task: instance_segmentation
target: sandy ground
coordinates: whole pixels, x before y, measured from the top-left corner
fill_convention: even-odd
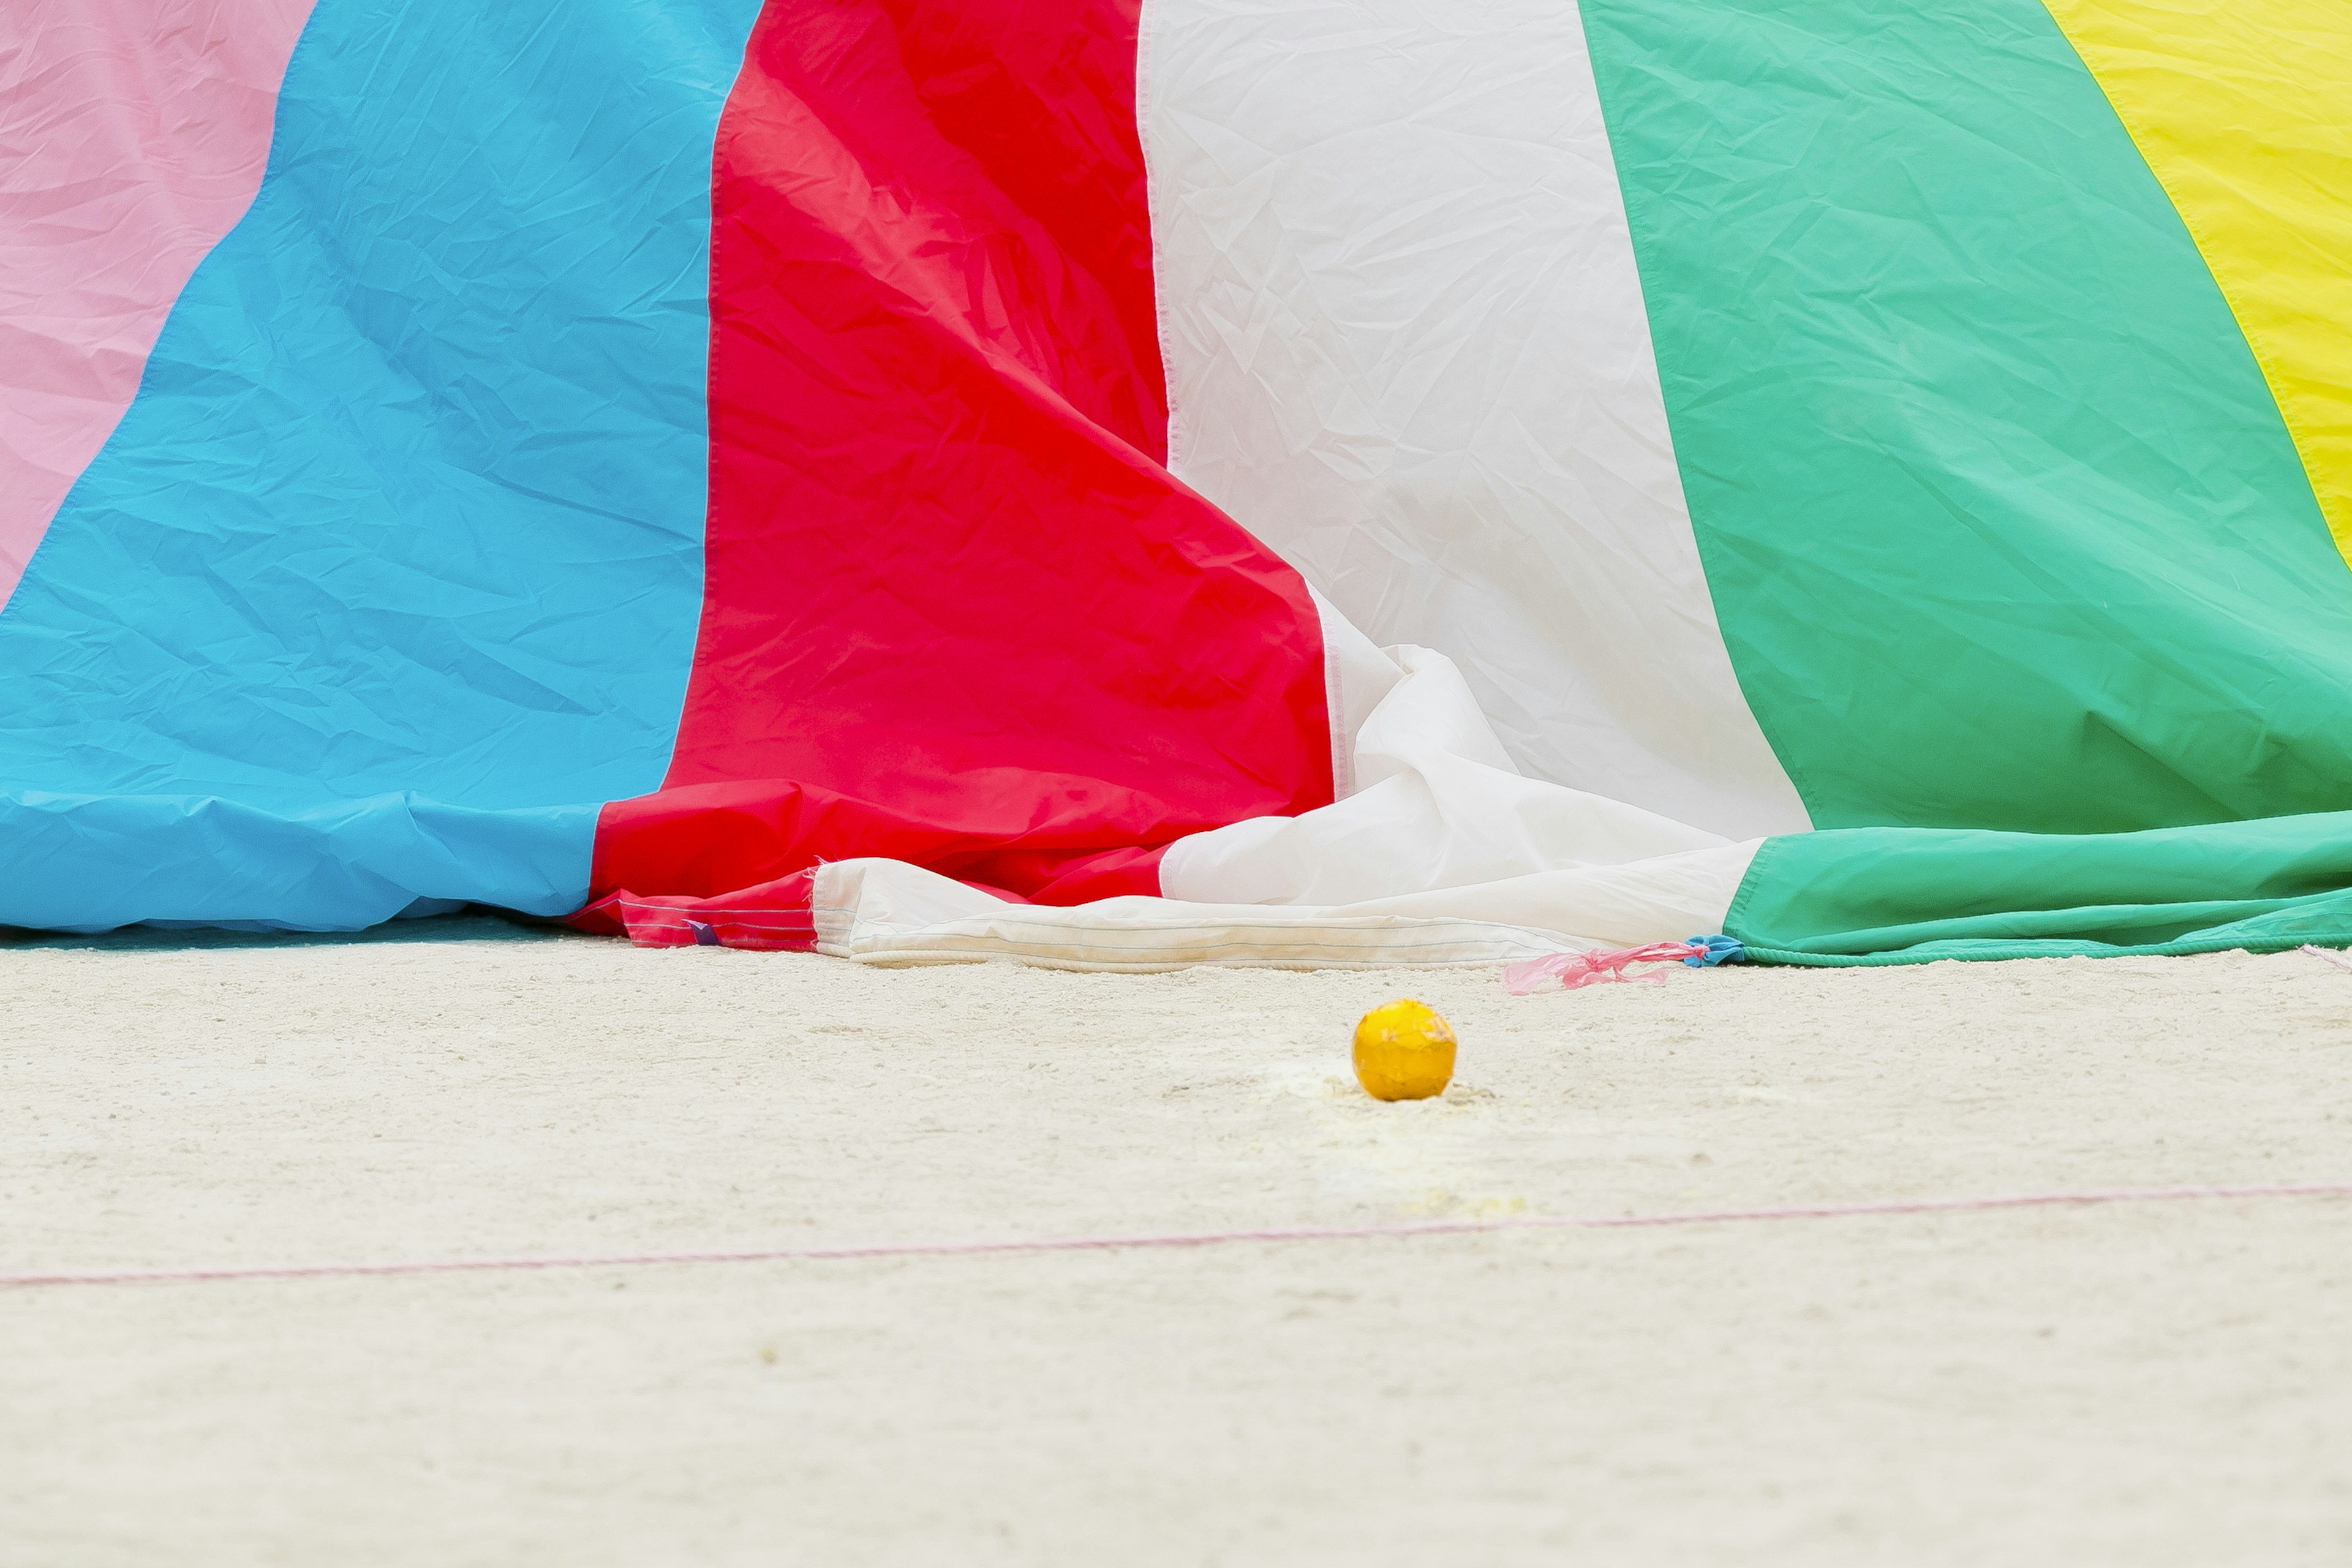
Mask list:
[[[0,1561],[11,1564],[1842,1563],[2323,1563],[2352,1554],[2352,1203],[2317,1199],[1070,1254],[0,1290]],[[459,919],[349,941],[148,937],[0,947],[0,1269],[791,1245],[1382,1221],[1431,1215],[1623,1212],[1920,1194],[2352,1176],[2352,975],[2299,955],[1821,972],[1677,972],[1668,984],[1510,999],[1495,973],[1088,976],[997,967],[877,972],[812,957],[662,951]],[[1360,1009],[1407,992],[1445,1009],[1465,1041],[1457,1084],[1442,1101],[1381,1107],[1345,1078],[1344,1038]]]

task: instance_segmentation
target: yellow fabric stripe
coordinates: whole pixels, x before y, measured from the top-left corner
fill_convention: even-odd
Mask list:
[[[2340,552],[2352,563],[2352,0],[2046,0],[2050,10],[2092,71],[2190,230],[2267,377]]]

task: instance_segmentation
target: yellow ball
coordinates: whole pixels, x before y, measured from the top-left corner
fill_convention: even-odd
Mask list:
[[[1418,1100],[1440,1094],[1450,1081],[1455,1061],[1457,1039],[1445,1019],[1427,1005],[1412,999],[1402,999],[1370,1010],[1359,1023],[1353,1038],[1353,1065],[1360,1082],[1370,1094],[1381,1100]]]

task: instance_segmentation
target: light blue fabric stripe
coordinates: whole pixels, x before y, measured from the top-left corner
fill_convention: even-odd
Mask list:
[[[164,328],[126,418],[65,504],[0,622],[0,922],[89,930],[154,918],[350,930],[390,918],[419,898],[462,899],[558,914],[585,897],[597,805],[657,786],[677,730],[701,601],[711,146],[758,4],[751,0],[320,0],[286,73],[268,169],[251,212],[197,269]]]

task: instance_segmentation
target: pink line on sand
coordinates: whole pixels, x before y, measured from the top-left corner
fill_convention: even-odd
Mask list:
[[[784,1261],[814,1261],[1192,1247],[1231,1244],[1369,1239],[1535,1229],[1622,1229],[2184,1201],[2352,1196],[2352,1181],[2242,1185],[2203,1185],[1872,1201],[1621,1215],[1529,1215],[1346,1226],[1319,1226],[1051,1238],[881,1243],[840,1246],[592,1255],[564,1255],[0,1273],[0,1289],[456,1273]]]
[[[59,505],[128,409],[158,333],[194,268],[249,208],[264,175],[281,79],[313,0],[7,0],[0,7],[0,605],[6,601]]]

